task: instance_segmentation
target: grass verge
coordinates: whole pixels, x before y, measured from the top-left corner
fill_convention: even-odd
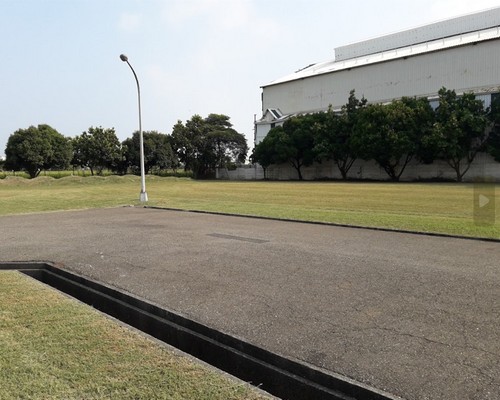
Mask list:
[[[94,310],[58,292],[15,271],[0,272],[0,291],[2,298],[0,313],[0,398],[4,400],[23,399],[229,399],[263,400],[269,398],[250,387],[195,362],[191,359],[173,352],[144,336],[117,323]]]
[[[150,176],[147,180],[148,204],[155,206],[293,219],[440,233],[479,237],[500,238],[500,226],[499,211],[493,224],[483,225],[474,223],[473,184],[433,183],[371,183],[317,182],[258,182],[198,181],[181,178],[165,178]],[[34,212],[137,204],[140,186],[139,178],[134,176],[86,177],[75,176],[58,179],[43,177],[31,180],[15,177],[8,177],[0,181],[0,215]],[[500,211],[500,196],[496,196],[496,209]],[[496,192],[500,188],[497,183]]]

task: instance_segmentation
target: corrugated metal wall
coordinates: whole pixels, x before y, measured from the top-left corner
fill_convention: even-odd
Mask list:
[[[500,39],[445,50],[341,71],[265,87],[263,89],[263,109],[278,108],[285,114],[310,112],[326,110],[330,104],[335,108],[339,108],[346,103],[351,90],[355,89],[358,97],[365,96],[369,102],[384,102],[405,96],[426,96],[435,95],[441,87],[461,91],[474,91],[478,93],[500,92]]]
[[[367,40],[339,47],[335,49],[335,60],[339,61],[384,51],[403,47],[461,34],[465,32],[470,32],[500,25],[500,8],[495,8],[489,10],[442,21],[427,25]]]

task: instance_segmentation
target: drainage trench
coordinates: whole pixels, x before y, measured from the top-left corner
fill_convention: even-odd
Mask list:
[[[22,264],[18,263],[0,264],[0,269],[15,269],[63,292],[123,322],[243,380],[251,383],[280,398],[303,400],[312,399],[323,400],[394,400],[399,398],[335,374],[330,374],[286,358],[176,314],[111,287],[45,263]]]

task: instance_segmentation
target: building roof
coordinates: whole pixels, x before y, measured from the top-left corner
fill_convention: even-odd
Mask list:
[[[284,116],[280,109],[273,108],[268,108],[264,113],[262,118],[254,123],[259,124],[267,124],[271,122],[278,123],[279,123],[286,120],[291,115],[285,115]]]
[[[310,65],[293,73],[273,81],[263,87],[276,85],[287,82],[339,71],[423,54],[500,38],[500,7],[497,8],[444,21],[405,31],[341,47],[335,49],[336,57],[332,60]]]
[[[469,14],[417,27],[343,46],[335,48],[335,60],[340,61],[405,47],[459,35],[470,32],[478,31],[498,26],[500,25],[500,7]]]

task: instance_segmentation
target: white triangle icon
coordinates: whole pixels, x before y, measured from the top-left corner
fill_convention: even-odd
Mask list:
[[[490,200],[489,198],[481,194],[479,194],[479,207],[482,208],[489,204]]]

